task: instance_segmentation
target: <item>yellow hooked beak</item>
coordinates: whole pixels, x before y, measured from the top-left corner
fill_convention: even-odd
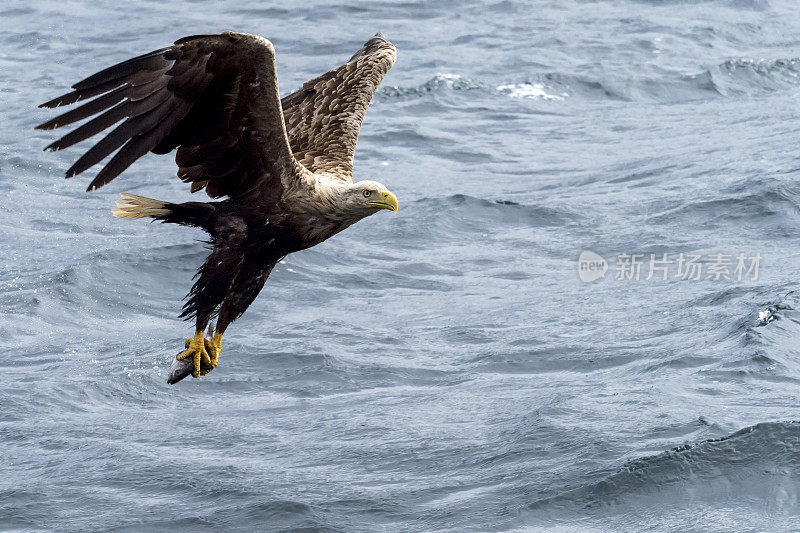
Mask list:
[[[381,194],[379,199],[367,202],[368,205],[376,206],[382,209],[388,209],[397,212],[398,208],[398,201],[395,195],[388,191]]]

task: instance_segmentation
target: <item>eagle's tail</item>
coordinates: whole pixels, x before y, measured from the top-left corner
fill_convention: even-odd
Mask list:
[[[181,203],[173,203],[161,201],[128,193],[122,193],[121,198],[116,203],[117,209],[111,210],[114,217],[135,219],[149,217],[163,222],[200,227],[209,232],[213,232],[214,216],[216,209],[214,203],[193,202]]]
[[[162,218],[172,213],[172,210],[168,207],[168,203],[162,201],[127,193],[122,193],[121,198],[116,203],[117,209],[112,210],[112,214],[116,217],[121,218],[129,218],[134,219],[147,217],[158,218]]]

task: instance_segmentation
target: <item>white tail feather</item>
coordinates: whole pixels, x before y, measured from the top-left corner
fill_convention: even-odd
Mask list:
[[[166,202],[127,193],[122,193],[121,198],[116,203],[117,209],[112,210],[113,216],[120,218],[129,218],[134,219],[148,217],[158,217],[170,214],[172,210],[165,208]]]

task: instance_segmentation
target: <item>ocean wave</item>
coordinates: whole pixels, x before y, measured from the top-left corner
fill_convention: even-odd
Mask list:
[[[699,74],[684,77],[683,81],[692,84],[699,89],[717,93],[723,96],[746,96],[783,90],[800,85],[800,59],[795,58],[785,59],[756,59],[740,58],[728,60]]]
[[[511,228],[543,228],[560,227],[568,224],[571,217],[570,213],[553,207],[518,203],[512,201],[484,199],[462,194],[458,194],[442,198],[422,198],[409,207],[416,212],[414,217],[397,221],[394,227],[395,234],[392,238],[399,238],[401,242],[430,245],[430,239],[447,241],[462,240],[467,235],[507,234]]]
[[[733,97],[754,95],[788,89],[800,85],[800,58],[759,59],[739,58],[729,60],[698,73],[672,77],[668,75],[661,77],[646,76],[638,77],[624,77],[610,73],[606,75],[578,75],[560,72],[549,72],[533,74],[523,80],[509,81],[493,84],[451,73],[439,73],[419,86],[409,87],[392,86],[379,89],[378,98],[395,99],[419,97],[435,94],[474,92],[489,96],[501,96],[516,99],[562,102],[569,98],[593,100],[601,99],[625,101],[682,102],[715,97]]]
[[[661,76],[644,75],[634,77],[618,75],[614,73],[591,75],[577,75],[555,72],[532,75],[526,82],[533,92],[539,84],[548,94],[563,95],[580,98],[669,103],[706,99],[710,97],[731,97],[755,95],[789,89],[800,85],[800,59],[753,59],[741,58],[726,61],[699,73],[675,77],[668,74]]]
[[[650,222],[658,224],[673,224],[680,221],[704,219],[708,223],[741,220],[756,221],[763,223],[770,217],[783,217],[787,213],[795,213],[800,211],[800,207],[793,195],[777,186],[768,186],[761,190],[753,191],[730,189],[723,197],[708,199],[697,198],[686,200],[680,200],[678,205],[671,206],[651,215]]]
[[[379,97],[392,99],[396,98],[419,97],[434,94],[442,94],[450,92],[461,92],[474,91],[486,94],[506,96],[512,98],[520,98],[551,101],[562,101],[570,95],[565,92],[559,92],[542,82],[538,82],[502,83],[496,86],[485,82],[466,78],[458,74],[439,73],[421,85],[414,87],[407,87],[391,86],[380,89],[378,93]]]
[[[513,98],[527,98],[547,100],[562,101],[570,95],[566,92],[559,94],[553,94],[546,92],[544,84],[538,83],[522,83],[520,84],[506,84],[498,86],[497,90]]]
[[[728,506],[739,508],[739,513],[746,513],[747,507],[763,519],[788,517],[800,511],[800,483],[794,474],[800,466],[800,421],[759,423],[723,437],[679,446],[660,454],[632,460],[616,471],[589,485],[532,503],[523,511],[524,523],[529,526],[538,523],[558,523],[568,516],[573,520],[578,511],[590,521],[623,527],[635,524],[643,525],[639,509],[648,508],[647,524],[651,527],[690,527],[703,523],[704,519],[691,510],[699,510],[707,506],[717,508]],[[676,514],[678,508],[684,512]]]
[[[435,76],[419,86],[413,87],[387,86],[378,90],[378,97],[389,98],[417,97],[430,94],[451,91],[462,91],[485,90],[486,86],[483,83],[474,81],[457,74],[437,73]]]

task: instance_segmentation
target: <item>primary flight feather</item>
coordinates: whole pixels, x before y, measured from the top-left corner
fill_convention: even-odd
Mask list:
[[[112,213],[119,218],[153,218],[164,222],[201,227],[211,236],[211,253],[199,270],[181,316],[195,320],[195,333],[177,359],[191,361],[192,376],[200,377],[218,366],[223,334],[230,323],[242,315],[261,290],[275,264],[290,253],[314,246],[363,218],[385,209],[397,211],[397,198],[381,184],[373,181],[353,182],[353,156],[363,118],[376,89],[396,59],[396,49],[381,33],[371,38],[347,63],[305,83],[301,89],[283,99],[279,97],[273,45],[263,37],[227,31],[218,35],[193,36],[103,70],[72,86],[73,91],[39,106],[53,108],[95,98],[40,125],[37,129],[54,129],[93,117],[45,149],[65,149],[120,123],[74,163],[65,174],[72,178],[115,153],[90,183],[88,191],[106,185],[147,152],[166,154],[177,148],[178,178],[190,184],[191,192],[202,190],[221,201],[170,203],[125,193]],[[212,330],[208,324],[217,318]]]

